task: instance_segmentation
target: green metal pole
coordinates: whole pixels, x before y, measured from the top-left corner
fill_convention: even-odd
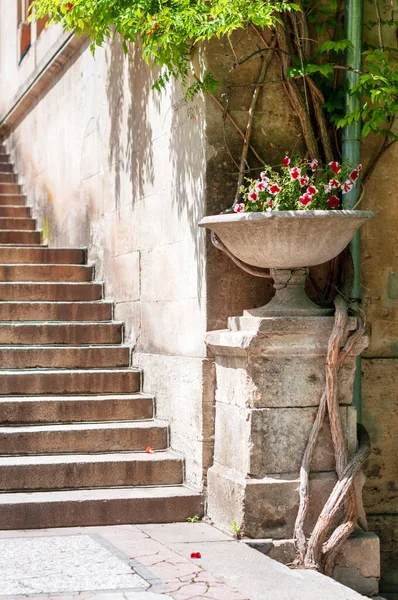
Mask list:
[[[361,70],[363,14],[363,0],[345,0],[345,20],[346,38],[352,43],[353,47],[347,49],[346,58],[346,65],[356,70]],[[355,165],[360,163],[361,122],[357,121],[346,126],[343,130],[342,157]],[[350,245],[350,249],[354,267],[354,282],[351,297],[359,302],[361,297],[360,282],[360,232],[358,231]],[[361,422],[361,360],[358,356],[354,384],[354,394],[353,401],[357,409],[358,422]],[[346,114],[360,110],[361,102],[360,98],[346,93],[345,110]],[[345,194],[344,208],[353,208],[359,197],[360,189],[359,182],[349,193]],[[351,88],[356,84],[359,75],[352,71],[345,71],[346,84]]]

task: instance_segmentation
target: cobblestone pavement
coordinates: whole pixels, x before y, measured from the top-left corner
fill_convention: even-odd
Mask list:
[[[152,532],[163,526],[138,526],[123,525],[119,526],[23,531],[0,531],[0,599],[15,600],[22,598],[56,600],[233,600],[250,600],[235,589],[203,568],[200,559],[185,558],[171,549],[166,542],[155,540],[144,528],[149,527]],[[212,541],[230,539],[219,531],[202,524],[175,524],[173,531],[173,541],[187,544],[196,553],[195,542]]]

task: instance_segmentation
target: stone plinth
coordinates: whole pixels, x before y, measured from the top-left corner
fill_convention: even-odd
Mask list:
[[[215,357],[217,379],[214,463],[208,474],[208,516],[218,526],[229,531],[234,522],[242,534],[251,538],[254,546],[271,557],[287,564],[294,560],[295,550],[292,538],[299,502],[299,472],[302,458],[325,385],[325,364],[328,342],[334,323],[334,317],[260,317],[246,310],[243,317],[229,318],[228,329],[206,333],[206,343]],[[377,593],[380,566],[378,537],[372,534],[350,537],[337,559],[333,577],[360,592],[371,595]],[[336,481],[334,452],[329,423],[326,418],[318,439],[311,467],[309,512],[305,524],[305,534],[309,535]],[[351,404],[355,362],[353,357],[339,371],[339,404],[349,457],[356,451],[356,410]],[[355,330],[355,318],[348,322],[350,330]],[[363,514],[361,522],[367,524]]]
[[[325,362],[328,341],[334,322],[334,317],[289,317],[263,318],[250,315],[250,311],[246,311],[243,316],[229,318],[228,329],[207,333],[206,341],[215,358],[217,383],[214,463],[208,474],[208,515],[217,525],[229,530],[234,520],[248,537],[282,539],[291,537],[298,507],[299,470],[302,458],[325,384]],[[336,480],[334,469],[334,453],[329,424],[326,419],[317,444],[312,466],[310,492],[312,497],[311,510],[307,520],[307,532],[311,529]],[[339,400],[349,456],[356,451],[356,413],[351,404],[355,359],[348,361],[340,372]],[[357,325],[354,318],[349,323],[351,330]]]

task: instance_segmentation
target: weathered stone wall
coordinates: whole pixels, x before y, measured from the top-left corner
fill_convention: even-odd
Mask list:
[[[361,255],[363,305],[367,314],[370,342],[362,363],[362,420],[371,435],[372,452],[366,468],[367,479],[364,490],[364,501],[370,529],[379,535],[381,544],[382,576],[386,583],[398,585],[398,443],[397,439],[398,423],[398,262],[397,258],[398,218],[397,206],[398,178],[396,166],[398,162],[398,143],[384,154],[366,185],[363,207],[374,211],[378,217],[371,223],[367,223],[362,232]],[[371,136],[362,144],[362,155],[365,168],[383,143],[384,138]],[[397,43],[395,29],[384,27],[383,32],[385,46],[396,47]],[[376,27],[364,32],[366,42],[378,44],[378,31]],[[365,2],[365,20],[375,20],[375,5]],[[388,6],[381,3],[380,8],[386,12],[382,18],[389,18]],[[398,129],[395,124],[395,134]]]

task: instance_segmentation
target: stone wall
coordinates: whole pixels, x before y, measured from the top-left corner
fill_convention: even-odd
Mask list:
[[[373,210],[378,217],[371,223],[367,223],[362,231],[361,258],[363,304],[367,315],[370,343],[362,362],[362,421],[370,433],[372,444],[372,452],[366,468],[367,479],[364,490],[364,501],[370,529],[380,536],[381,547],[382,575],[386,586],[392,584],[398,587],[398,445],[397,440],[398,420],[398,263],[397,258],[398,214],[397,210],[398,176],[395,166],[398,162],[398,144],[394,144],[383,156],[366,186],[363,208]],[[365,167],[381,146],[384,138],[371,136],[363,144],[363,160]],[[384,44],[396,48],[395,28],[383,28]],[[378,45],[377,27],[365,31],[365,40]],[[375,20],[375,6],[365,2],[365,19]],[[388,7],[381,5],[384,11]]]

